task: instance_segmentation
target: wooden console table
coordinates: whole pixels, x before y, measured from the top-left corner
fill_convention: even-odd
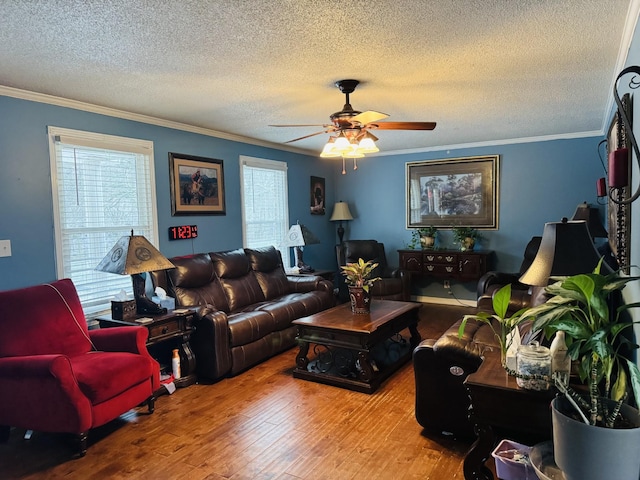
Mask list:
[[[483,362],[475,373],[470,374],[465,381],[471,402],[469,418],[474,425],[477,439],[466,454],[463,467],[465,480],[490,480],[494,477],[485,464],[491,452],[500,439],[495,436],[497,432],[507,435],[512,439],[530,445],[552,438],[552,430],[550,404],[554,396],[554,390],[542,391],[532,391],[523,389],[517,386],[515,377],[508,375],[500,363],[500,355],[496,352],[487,352]]]
[[[165,314],[157,315],[146,315],[153,320],[148,323],[138,323],[135,319],[145,317],[141,315],[134,318],[125,320],[117,320],[108,315],[98,316],[97,320],[101,328],[124,326],[142,326],[147,328],[149,332],[147,343],[147,347],[151,355],[159,361],[161,367],[167,368],[171,373],[171,352],[175,347],[179,350],[181,373],[181,378],[174,380],[175,387],[185,387],[194,384],[197,378],[195,374],[196,360],[190,345],[190,338],[195,311],[190,309],[180,309],[170,310]]]
[[[420,275],[429,276],[440,279],[450,279],[465,282],[476,281],[490,269],[490,261],[493,251],[468,251],[444,250],[409,250],[398,250],[400,268]]]

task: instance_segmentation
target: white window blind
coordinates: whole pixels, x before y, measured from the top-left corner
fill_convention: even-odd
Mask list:
[[[287,163],[283,162],[240,156],[240,163],[243,230],[243,244],[249,248],[258,248],[272,245],[281,250],[285,268],[290,267],[290,256],[288,247],[279,248],[289,228],[288,219]]]
[[[156,247],[158,237],[156,217],[155,183],[153,165],[153,142],[98,134],[53,127],[48,128],[49,137],[55,232],[57,278],[71,278],[76,287],[86,315],[91,317],[109,308],[110,302],[117,293],[124,289],[132,299],[132,284],[131,277],[95,271],[96,267],[121,236],[130,234],[132,229],[136,235],[143,235]]]

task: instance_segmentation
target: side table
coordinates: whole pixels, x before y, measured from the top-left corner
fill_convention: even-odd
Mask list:
[[[168,368],[171,372],[171,353],[176,347],[179,351],[181,371],[181,378],[173,380],[176,387],[186,387],[195,383],[197,379],[195,374],[196,360],[190,345],[190,338],[195,311],[190,309],[178,309],[176,310],[169,310],[166,314],[141,316],[125,320],[117,320],[108,315],[99,316],[95,319],[99,322],[100,328],[105,328],[123,326],[145,326],[149,332],[147,344],[150,353],[160,364],[162,368]],[[150,318],[152,322],[144,323],[136,322],[140,318]]]
[[[554,396],[554,390],[542,391],[532,391],[523,389],[517,386],[515,377],[508,375],[501,365],[499,352],[487,352],[483,361],[478,370],[467,377],[465,384],[470,396],[471,404],[469,417],[473,424],[478,437],[466,454],[463,467],[465,480],[492,480],[493,476],[485,464],[497,442],[496,431],[508,433],[515,440],[530,444],[533,439],[534,443],[552,438],[552,429],[550,403]]]

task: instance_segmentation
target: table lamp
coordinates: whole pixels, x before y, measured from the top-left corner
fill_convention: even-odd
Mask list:
[[[304,263],[303,258],[303,247],[306,245],[321,243],[314,234],[309,231],[304,225],[296,224],[291,226],[282,245],[289,247],[294,247],[296,265],[299,269],[300,273],[310,273],[314,272],[314,269]]]
[[[582,220],[586,221],[589,232],[593,238],[607,238],[608,234],[603,225],[600,216],[598,208],[585,202],[577,206],[577,208],[571,220]]]
[[[344,229],[341,222],[346,221],[353,220],[353,217],[346,202],[342,201],[335,203],[332,215],[329,221],[339,221],[339,225],[337,231],[339,238],[340,245],[343,241]]]
[[[145,277],[141,274],[152,271],[174,268],[176,267],[164,256],[142,235],[134,235],[132,230],[130,236],[122,236],[94,270],[123,275],[131,275],[133,284],[133,291],[136,304],[137,315],[156,315],[166,313],[167,309],[161,307],[146,296],[145,285]]]
[[[591,273],[599,262],[600,256],[595,247],[585,221],[569,221],[564,217],[561,222],[551,222],[545,224],[542,238],[539,249],[531,265],[520,278],[521,283],[534,286],[547,286],[551,276],[570,276],[585,273]],[[608,268],[604,263],[602,269]]]

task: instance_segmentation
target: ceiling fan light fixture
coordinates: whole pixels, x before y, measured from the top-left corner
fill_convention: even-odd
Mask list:
[[[340,152],[336,151],[335,148],[335,137],[330,137],[328,141],[325,145],[320,155],[320,157],[325,158],[337,157],[341,156]]]
[[[333,150],[337,152],[342,153],[348,152],[352,150],[352,146],[348,139],[344,136],[343,137],[342,132],[336,139],[333,146]]]
[[[379,152],[379,148],[376,145],[373,139],[369,136],[364,135],[366,136],[361,139],[358,145],[358,150],[362,153],[372,153]]]
[[[353,145],[352,145],[351,149],[348,151],[342,153],[343,158],[361,158],[365,156],[363,152],[359,149],[357,144]]]

